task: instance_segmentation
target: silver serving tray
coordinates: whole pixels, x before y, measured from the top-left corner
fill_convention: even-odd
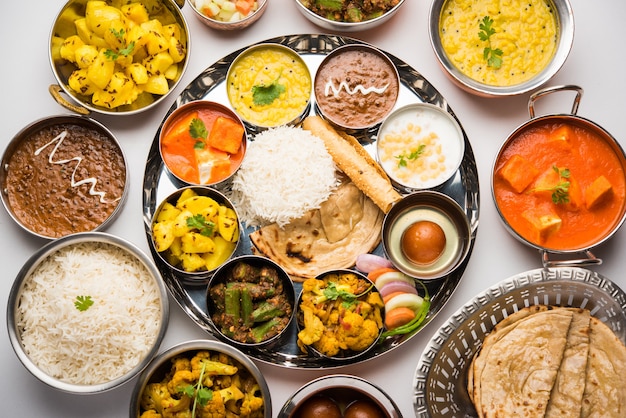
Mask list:
[[[288,367],[316,369],[337,367],[363,361],[387,353],[418,334],[441,310],[457,287],[465,270],[469,257],[454,273],[428,284],[432,303],[431,309],[423,325],[412,333],[383,341],[363,355],[344,361],[323,359],[302,353],[297,346],[297,333],[295,320],[282,339],[270,347],[261,348],[240,347],[246,354],[260,361]],[[463,163],[453,178],[437,189],[450,196],[463,207],[471,226],[470,254],[473,247],[477,231],[479,214],[479,189],[478,174],[472,148],[464,131],[465,151]],[[159,152],[159,128],[155,135],[146,163],[143,186],[143,214],[146,237],[151,240],[151,218],[158,204],[177,188],[167,173]],[[206,287],[188,283],[176,277],[170,268],[163,263],[151,247],[153,257],[171,294],[187,315],[199,326],[217,339],[222,338],[212,327],[208,317],[205,297]],[[179,106],[191,101],[205,99],[228,104],[224,81],[231,62],[246,48],[242,48],[226,56],[206,69],[184,89],[169,110],[163,120]],[[266,40],[258,43],[277,43],[288,46],[300,53],[313,75],[325,56],[334,49],[345,44],[363,44],[359,40],[335,35],[315,34],[304,34],[279,37]],[[421,74],[400,59],[388,54],[396,66],[401,80],[401,89],[396,107],[416,102],[425,102],[439,106],[456,118],[445,99]],[[364,147],[373,154],[377,130],[373,129],[358,138]],[[251,245],[248,235],[252,229],[245,230],[236,255],[251,254]],[[372,252],[383,256],[382,244]],[[301,290],[301,283],[295,283],[297,295]]]
[[[416,369],[414,381],[414,408],[416,417],[448,417],[452,418],[478,417],[467,391],[467,371],[472,358],[482,345],[485,336],[506,316],[524,307],[541,304],[584,308],[590,310],[592,315],[604,322],[613,330],[620,340],[626,343],[626,294],[617,285],[601,275],[583,268],[538,269],[525,272],[503,281],[478,295],[453,314],[432,338],[423,353]]]

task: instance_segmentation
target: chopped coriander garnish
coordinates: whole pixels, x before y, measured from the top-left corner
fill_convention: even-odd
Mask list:
[[[88,308],[94,304],[94,302],[91,297],[92,296],[77,296],[75,301],[74,304],[76,308],[77,309],[82,312],[82,311],[86,311]]]
[[[553,203],[558,204],[565,204],[570,202],[569,193],[570,181],[568,180],[570,176],[570,170],[566,168],[560,169],[554,165],[552,168],[559,176],[559,182],[552,187],[540,188],[534,188],[533,191],[538,192],[545,191],[552,192],[551,197]]]
[[[409,161],[413,161],[418,159],[423,153],[426,147],[425,144],[420,144],[417,149],[407,154],[405,152],[395,157],[398,161],[398,167],[406,167]]]
[[[186,219],[186,223],[188,227],[198,229],[201,235],[210,237],[213,233],[215,226],[215,222],[207,221],[203,215],[197,214]]]
[[[190,384],[179,388],[179,392],[184,394],[193,399],[193,404],[191,413],[191,417],[194,418],[196,417],[196,411],[198,404],[202,407],[206,406],[208,402],[212,400],[213,394],[212,390],[208,388],[203,385],[204,376],[206,368],[206,364],[207,363],[203,362],[201,371],[199,376],[198,381],[194,386]]]
[[[256,85],[252,87],[253,101],[255,105],[271,105],[286,89],[284,85],[277,82],[281,75],[275,80],[269,84],[262,84]]]
[[[128,56],[132,54],[135,44],[134,40],[127,45],[123,48],[116,52],[111,49],[107,49],[104,53],[108,58],[112,60],[116,60],[120,56]],[[118,31],[113,28],[109,29],[117,39],[121,41],[125,44],[125,40],[124,38],[125,32],[124,28]]]
[[[204,149],[205,145],[204,141],[202,141],[208,137],[208,131],[205,124],[201,119],[197,118],[193,118],[189,126],[189,132],[191,137],[197,140],[193,147],[196,149]]]
[[[497,32],[492,26],[494,22],[489,16],[485,16],[479,25],[480,30],[478,34],[480,40],[488,43],[488,46],[484,48],[483,53],[484,58],[487,62],[488,66],[495,68],[500,68],[502,64],[502,58],[503,52],[500,48],[493,49],[491,42],[491,36]]]

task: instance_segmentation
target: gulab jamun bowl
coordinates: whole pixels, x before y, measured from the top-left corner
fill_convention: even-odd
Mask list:
[[[436,191],[425,190],[411,193],[394,205],[385,217],[382,229],[382,240],[384,251],[394,266],[407,275],[423,280],[433,280],[440,279],[454,272],[463,262],[469,254],[471,234],[471,229],[469,221],[461,206],[453,199],[447,195]]]
[[[192,185],[205,185],[220,189],[227,186],[230,180],[242,163],[247,147],[247,130],[240,118],[229,108],[219,103],[207,100],[196,100],[180,106],[167,117],[159,133],[160,154],[168,173],[175,183],[181,187]]]
[[[277,418],[401,418],[402,414],[395,402],[388,394],[379,387],[360,377],[344,374],[335,374],[321,377],[306,384],[297,390],[285,403],[278,413]]]
[[[231,259],[216,270],[208,284],[207,293],[207,310],[209,321],[218,338],[232,345],[244,348],[261,348],[266,349],[275,344],[283,344],[282,338],[287,332],[294,316],[295,306],[295,287],[287,272],[278,264],[266,257],[254,255],[242,255]]]

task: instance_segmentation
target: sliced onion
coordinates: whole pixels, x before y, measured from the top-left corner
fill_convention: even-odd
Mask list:
[[[417,290],[413,285],[408,283],[404,281],[394,281],[386,283],[385,286],[379,288],[377,285],[379,292],[383,298],[393,293],[398,292],[416,294],[417,296]]]
[[[361,254],[357,256],[356,263],[356,267],[360,272],[368,273],[376,269],[380,268],[389,267],[389,268],[393,267],[392,263],[387,259],[381,256],[367,253],[368,254]]]
[[[404,293],[396,296],[390,299],[385,305],[385,310],[389,311],[398,307],[406,307],[414,311],[416,311],[420,309],[423,303],[423,298],[415,294],[409,293]]]
[[[390,271],[392,272],[387,272],[380,275],[376,280],[376,286],[381,289],[388,283],[394,281],[403,281],[414,286],[414,279],[401,272],[397,271]]]

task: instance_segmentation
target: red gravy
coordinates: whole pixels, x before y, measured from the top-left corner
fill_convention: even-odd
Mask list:
[[[9,205],[15,217],[28,229],[40,235],[55,238],[74,233],[94,230],[110,217],[122,198],[126,181],[125,161],[118,144],[102,132],[77,124],[65,123],[45,127],[24,138],[16,148],[8,163],[5,190]]]
[[[399,89],[399,83],[396,71],[392,63],[377,51],[358,47],[341,50],[334,54],[329,55],[320,66],[316,74],[314,89],[317,104],[324,116],[343,128],[361,129],[371,127],[381,122],[391,111],[397,100]]]

